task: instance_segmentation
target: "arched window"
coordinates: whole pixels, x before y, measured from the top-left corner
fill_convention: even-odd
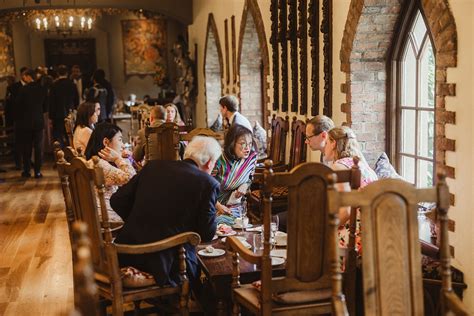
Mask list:
[[[434,185],[435,157],[435,68],[436,59],[433,44],[426,23],[418,6],[406,32],[402,36],[400,49],[394,63],[395,68],[396,114],[397,121],[396,138],[396,154],[398,170],[404,178],[419,187],[426,187]]]

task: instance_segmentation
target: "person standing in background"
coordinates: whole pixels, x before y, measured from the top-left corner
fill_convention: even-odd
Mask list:
[[[99,122],[105,121],[107,118],[107,113],[106,109],[107,103],[107,98],[108,92],[102,84],[103,80],[103,73],[97,71],[96,70],[92,76],[93,84],[91,87],[86,90],[85,94],[86,102],[99,103],[100,105],[100,113]]]
[[[79,65],[73,65],[71,69],[71,73],[70,78],[73,82],[76,88],[78,96],[78,104],[77,102],[76,107],[77,109],[78,105],[83,103],[84,101],[84,92],[87,87],[87,84],[83,78],[80,67]]]
[[[18,136],[17,140],[23,159],[23,170],[22,177],[26,178],[31,177],[31,163],[32,147],[34,147],[34,174],[35,178],[41,178],[42,154],[42,145],[44,125],[44,113],[47,112],[46,91],[39,81],[34,81],[35,75],[35,71],[31,70],[26,70],[23,79],[27,84],[19,89],[17,99],[16,97],[15,124],[16,133]]]
[[[102,69],[97,69],[94,74],[94,76],[97,81],[102,87],[106,89],[107,93],[106,97],[105,108],[106,112],[104,112],[107,121],[111,122],[114,108],[115,98],[114,92],[111,83],[107,80],[105,78],[105,71]]]
[[[24,79],[24,74],[28,68],[23,66],[20,70],[20,81],[8,85],[6,90],[5,103],[6,126],[15,126],[16,97],[17,99],[19,89],[23,86],[26,85],[26,81]],[[21,170],[21,154],[17,144],[17,137],[16,130],[14,127],[14,140],[12,145],[12,149],[15,166],[16,170]]]
[[[68,68],[64,65],[60,65],[57,70],[59,77],[53,84],[50,90],[49,97],[49,117],[52,122],[52,128],[53,140],[58,141],[61,145],[63,147],[67,138],[65,131],[64,120],[70,110],[73,110],[78,102],[79,98],[75,85],[68,77]]]

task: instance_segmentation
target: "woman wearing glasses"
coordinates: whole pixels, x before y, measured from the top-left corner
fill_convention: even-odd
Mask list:
[[[242,125],[235,124],[230,128],[225,137],[224,144],[224,149],[223,153],[217,162],[213,172],[215,179],[221,183],[217,206],[218,214],[227,214],[236,217],[240,214],[232,214],[231,210],[238,209],[242,204],[242,197],[246,194],[247,190],[251,183],[251,176],[255,172],[257,157],[256,147],[253,139],[252,132]]]

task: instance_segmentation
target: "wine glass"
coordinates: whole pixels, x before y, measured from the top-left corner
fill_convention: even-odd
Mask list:
[[[270,236],[270,240],[272,245],[272,249],[274,249],[276,245],[276,232],[278,231],[279,223],[279,216],[277,215],[273,215],[271,219],[271,225]]]

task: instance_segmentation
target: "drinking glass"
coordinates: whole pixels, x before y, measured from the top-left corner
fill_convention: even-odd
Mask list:
[[[273,215],[271,221],[271,222],[270,241],[273,249],[276,247],[276,232],[278,231],[279,223],[279,219],[278,215]]]
[[[263,235],[261,234],[256,234],[258,233],[254,234],[253,235],[253,252],[256,253],[260,253],[263,249]]]

